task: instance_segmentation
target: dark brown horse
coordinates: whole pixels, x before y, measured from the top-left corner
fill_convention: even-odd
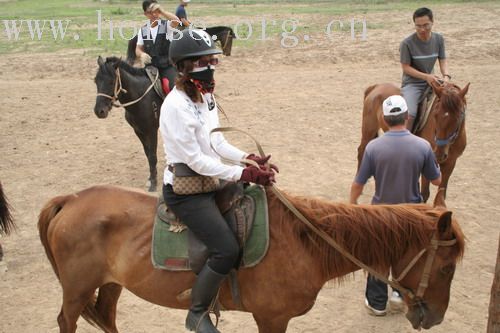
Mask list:
[[[10,211],[10,206],[6,197],[4,193],[3,188],[0,181],[0,235],[8,235],[15,229],[15,225]],[[0,262],[3,257],[3,250],[0,244]]]
[[[49,201],[41,211],[38,224],[41,241],[63,289],[62,305],[58,320],[60,332],[75,332],[77,319],[81,316],[106,332],[117,332],[115,320],[117,303],[123,287],[149,302],[172,308],[188,308],[189,301],[176,297],[192,286],[196,276],[191,272],[174,272],[155,269],[151,262],[151,243],[153,222],[157,198],[141,191],[111,186],[96,186],[74,194],[56,197]],[[464,249],[464,236],[458,224],[451,217],[451,212],[436,211],[425,205],[362,206],[338,204],[324,200],[287,195],[288,199],[317,227],[327,233],[349,252],[364,263],[382,272],[392,267],[393,276],[399,276],[422,249],[428,248],[432,237],[453,244],[445,247],[438,246],[434,257],[425,253],[399,282],[407,289],[417,290],[427,258],[431,258],[429,285],[418,302],[404,296],[409,309],[407,317],[414,328],[428,328],[441,323],[448,307],[451,283],[457,261],[462,257]],[[241,298],[244,311],[252,313],[260,333],[285,333],[290,319],[304,314],[312,308],[318,293],[327,281],[344,276],[360,268],[332,248],[296,217],[269,191],[270,247],[262,262],[255,267],[238,270]],[[232,300],[229,285],[226,281],[221,287],[220,300],[225,309],[236,310],[236,306]]]
[[[469,83],[462,89],[450,82],[443,85],[432,85],[436,98],[432,104],[429,117],[426,124],[416,135],[426,139],[431,145],[434,151],[441,170],[442,176],[441,184],[434,200],[434,205],[446,207],[445,201],[448,182],[458,159],[466,148],[466,132],[465,128],[466,102],[465,96],[468,91]],[[382,102],[391,95],[400,95],[400,88],[389,82],[368,87],[365,92],[362,121],[362,133],[361,142],[358,148],[358,169],[368,142],[377,137],[379,129],[386,131],[388,129],[383,119],[382,110]],[[426,203],[430,195],[429,188],[429,181],[422,176],[421,183],[421,192]]]

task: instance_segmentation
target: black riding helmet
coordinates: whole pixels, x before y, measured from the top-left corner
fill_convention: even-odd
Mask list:
[[[207,55],[220,54],[223,52],[217,49],[214,42],[209,34],[202,30],[198,29],[186,29],[174,35],[169,48],[169,56],[172,63],[176,65],[181,61],[190,58],[198,58]]]

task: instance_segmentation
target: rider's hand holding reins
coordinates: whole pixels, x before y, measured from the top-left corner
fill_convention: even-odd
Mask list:
[[[275,181],[275,175],[272,169],[266,167],[260,168],[255,167],[257,166],[247,166],[243,171],[240,180],[246,182],[250,182],[261,185],[268,186],[272,185]]]
[[[269,166],[269,168],[278,173],[279,173],[279,169],[278,168],[275,164],[269,163],[268,162],[271,157],[271,155],[266,155],[268,156],[262,157],[258,156],[252,153],[247,156],[246,159],[255,161],[259,166]],[[249,164],[246,165],[249,166]]]

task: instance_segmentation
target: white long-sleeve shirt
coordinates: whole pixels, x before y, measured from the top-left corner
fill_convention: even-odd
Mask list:
[[[214,148],[223,158],[234,161],[238,161],[244,158],[247,154],[228,143],[220,132],[209,135],[211,130],[219,126],[218,110],[217,106],[210,111],[207,102],[213,98],[210,94],[203,95],[203,103],[195,103],[182,91],[175,87],[167,96],[161,107],[160,124],[160,129],[167,161],[168,164],[185,163],[193,170],[201,175],[212,176],[231,181],[238,181],[241,177],[243,167],[236,165],[227,165],[222,163],[219,156],[210,146],[210,138]],[[173,174],[165,167],[164,178],[164,184],[173,184]]]

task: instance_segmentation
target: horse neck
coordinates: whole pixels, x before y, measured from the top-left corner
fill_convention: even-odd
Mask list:
[[[316,212],[317,218],[309,216],[310,221],[318,227],[326,232],[347,252],[369,266],[381,272],[387,271],[392,266],[406,253],[410,246],[417,248],[423,248],[428,242],[431,236],[429,225],[424,223],[430,219],[422,217],[425,216],[407,208],[395,208],[368,206],[354,206],[329,203],[323,212]],[[319,283],[344,276],[360,268],[305,226],[301,221],[294,217],[295,223],[288,221],[282,222],[294,229],[293,234],[302,241],[302,251],[309,265],[319,271],[321,277]],[[298,208],[304,213],[305,209]]]
[[[146,81],[144,76],[140,75],[140,76],[132,74],[125,69],[119,65],[118,68],[120,73],[122,88],[128,92],[122,92],[119,96],[119,101],[122,103],[126,103],[133,100],[138,98],[142,95],[145,90]]]

